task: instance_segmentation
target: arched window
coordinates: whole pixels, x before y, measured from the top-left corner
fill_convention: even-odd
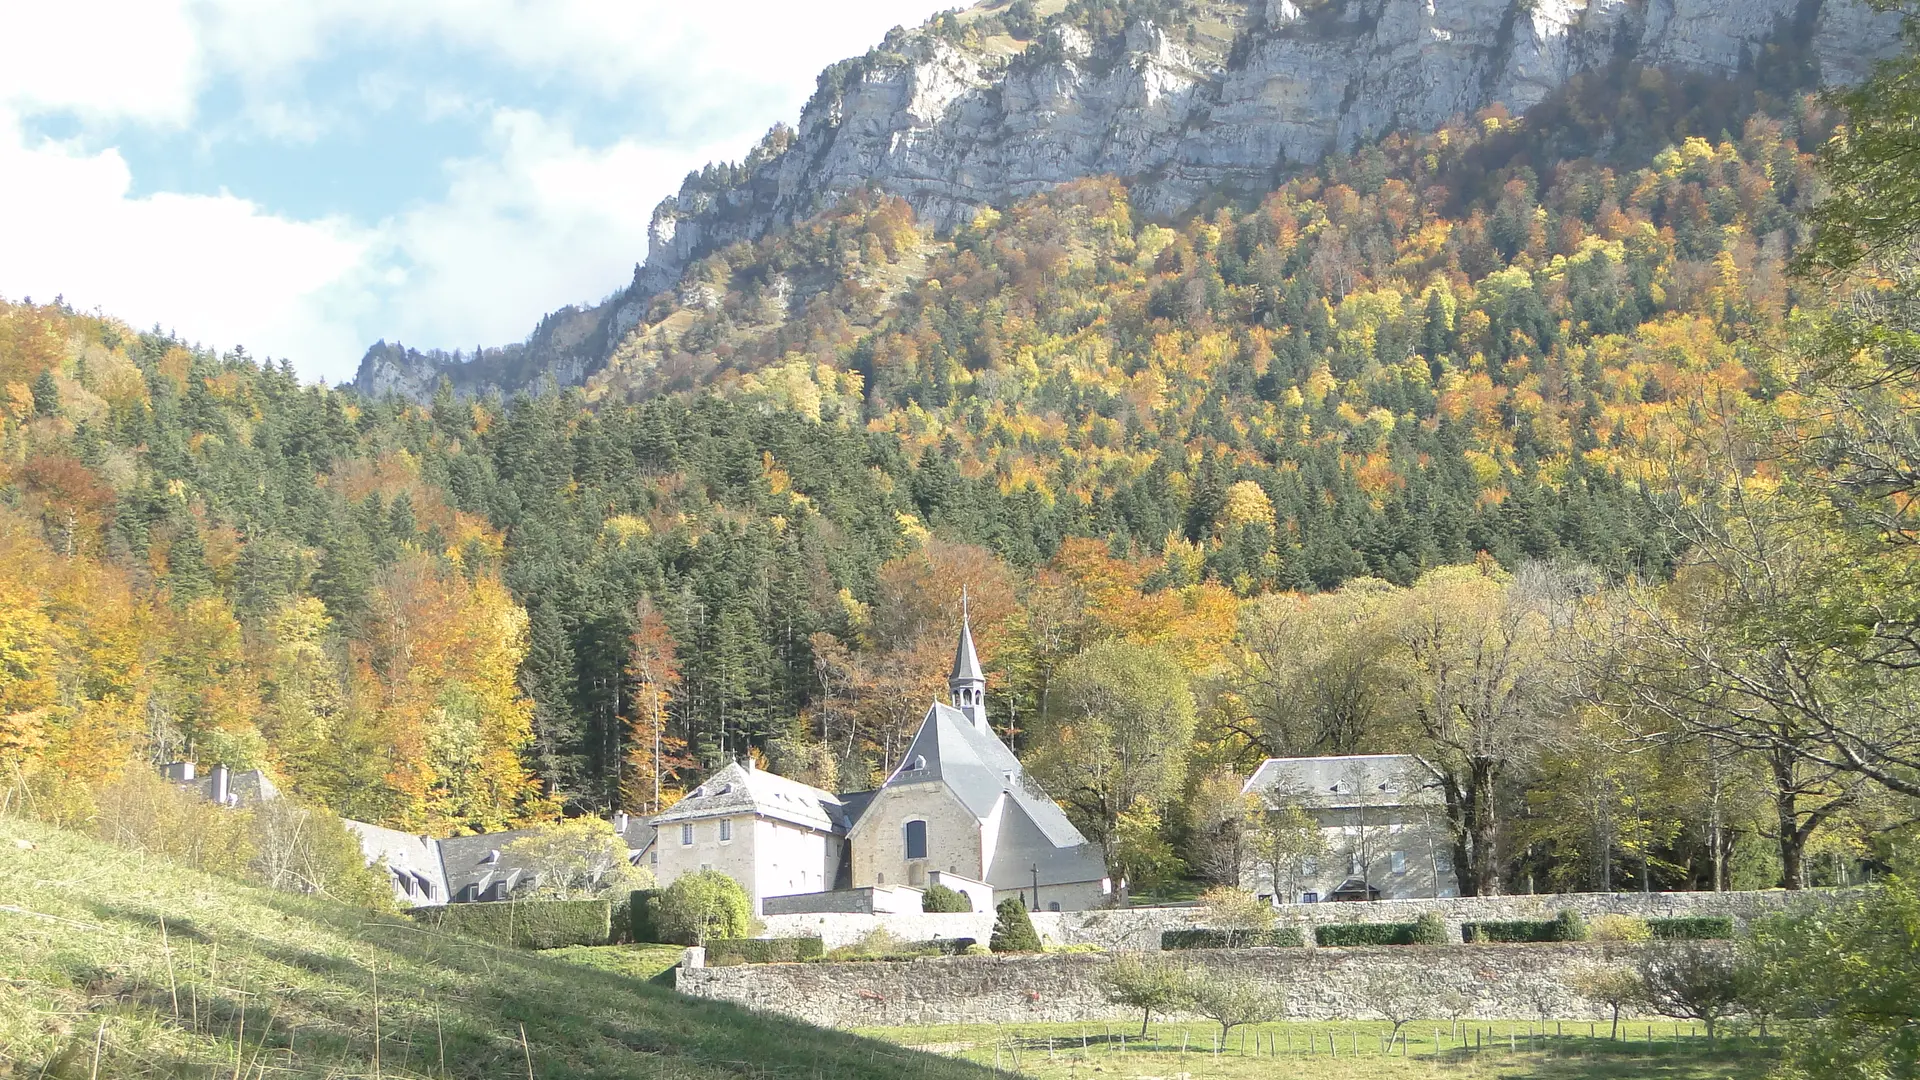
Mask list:
[[[909,859],[925,859],[927,855],[926,822],[922,820],[911,820],[904,824],[905,857]]]

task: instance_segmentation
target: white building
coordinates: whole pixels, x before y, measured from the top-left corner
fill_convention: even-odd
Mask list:
[[[1458,895],[1458,882],[1453,865],[1451,836],[1437,774],[1425,760],[1413,755],[1360,755],[1268,759],[1244,785],[1243,792],[1259,796],[1269,810],[1296,805],[1320,823],[1326,853],[1287,864],[1275,883],[1273,862],[1254,853],[1242,880],[1256,891],[1281,903],[1445,897]]]
[[[840,797],[757,768],[750,763],[730,763],[650,823],[656,831],[645,859],[662,888],[689,872],[718,869],[742,883],[758,913],[766,897],[832,890],[841,861],[848,820]]]

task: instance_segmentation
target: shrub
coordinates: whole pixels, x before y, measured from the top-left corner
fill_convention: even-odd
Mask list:
[[[641,889],[630,892],[627,909],[630,941],[637,943],[656,943],[661,941],[654,921],[652,901],[660,891],[656,889]]]
[[[1740,974],[1732,950],[1682,939],[1649,947],[1641,956],[1638,973],[1645,987],[1645,1003],[1658,1013],[1678,1019],[1700,1020],[1706,1028],[1709,1051],[1716,1045],[1718,1022],[1738,1011],[1742,994]]]
[[[1405,945],[1414,943],[1415,923],[1354,923],[1324,925],[1315,928],[1315,940],[1318,945],[1326,947],[1343,947],[1377,945]]]
[[[1590,925],[1590,940],[1613,943],[1638,943],[1650,940],[1652,935],[1646,919],[1625,915],[1609,914],[1597,917]]]
[[[1451,936],[1444,920],[1441,916],[1432,911],[1419,916],[1414,922],[1411,935],[1413,944],[1424,945],[1446,945],[1451,943]]]
[[[1730,939],[1734,936],[1734,925],[1731,916],[1703,916],[1646,920],[1652,938],[1658,940],[1707,940]]]
[[[966,894],[942,885],[936,884],[928,888],[923,895],[922,910],[928,913],[969,913],[973,911],[971,898]]]
[[[1298,927],[1278,927],[1259,932],[1237,931],[1203,928],[1164,931],[1161,936],[1161,949],[1170,951],[1246,947],[1302,947],[1305,941]]]
[[[976,943],[967,946],[963,955],[974,956],[988,956],[992,955],[991,949],[987,946]]]
[[[325,810],[300,806],[289,798],[267,801],[249,813],[253,855],[251,870],[256,878],[281,891],[321,894],[346,903],[389,913],[399,911],[390,876],[383,863],[368,864],[358,839],[337,816]]]
[[[580,900],[530,900],[461,904],[415,909],[408,913],[439,932],[454,933],[504,946],[534,949],[556,948],[571,945],[606,945],[610,937],[611,904],[605,899]]]
[[[797,963],[820,958],[823,954],[823,942],[818,936],[768,939],[710,939],[706,945],[707,961],[710,966],[730,966],[740,964]]]
[[[1583,918],[1573,909],[1564,909],[1552,920],[1489,921],[1463,924],[1462,931],[1463,940],[1476,943],[1497,942],[1521,942],[1538,943],[1588,940],[1590,932]]]
[[[1224,1042],[1233,1027],[1272,1021],[1284,1012],[1284,997],[1249,978],[1229,977],[1199,977],[1193,981],[1192,998],[1192,1011],[1217,1021],[1221,1027],[1220,1042]]]
[[[1248,944],[1263,936],[1275,923],[1276,912],[1270,903],[1257,897],[1250,891],[1229,885],[1213,887],[1199,898],[1206,912],[1206,921],[1227,933],[1229,945]]]
[[[990,948],[995,953],[1030,953],[1042,951],[1042,944],[1021,901],[1016,898],[1009,898],[1000,902],[996,908],[996,919],[990,939]]]
[[[649,901],[650,913],[657,935],[664,941],[688,945],[701,945],[711,938],[744,938],[752,932],[753,920],[749,901],[744,889],[734,879],[719,871],[703,870],[681,876]]]
[[[1591,935],[1590,928],[1582,915],[1576,910],[1569,908],[1560,910],[1552,922],[1554,927],[1554,936],[1551,940],[1563,942],[1577,942],[1590,940]]]

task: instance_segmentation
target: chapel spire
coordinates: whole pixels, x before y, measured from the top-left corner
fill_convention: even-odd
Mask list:
[[[987,726],[985,703],[986,680],[978,658],[971,632],[966,589],[963,585],[962,605],[964,618],[949,680],[952,705],[966,716],[978,728],[985,730]]]

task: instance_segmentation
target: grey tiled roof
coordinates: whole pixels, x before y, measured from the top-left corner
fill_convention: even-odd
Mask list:
[[[416,903],[447,903],[450,896],[441,857],[439,842],[430,837],[343,818],[343,823],[358,839],[364,856],[370,863],[383,858],[389,871],[393,875],[407,874],[414,879],[418,890],[413,896]]]
[[[964,623],[956,649],[954,661],[950,675],[950,683],[956,683],[964,680],[984,682],[985,677],[977,655],[969,625]]]
[[[649,822],[656,828],[667,824],[718,817],[755,814],[830,833],[843,834],[849,823],[841,799],[820,789],[762,770],[749,768],[735,761],[718,771],[686,797]]]
[[[1309,807],[1328,809],[1363,806],[1432,806],[1444,801],[1436,786],[1439,777],[1425,760],[1415,755],[1358,755],[1269,759],[1263,762],[1242,789],[1273,800],[1290,799]]]
[[[1039,864],[1041,885],[1100,880],[1106,876],[1104,858],[1097,847],[1089,843],[1050,796],[1027,775],[1016,757],[991,731],[975,726],[964,714],[948,705],[933,704],[900,765],[885,786],[942,782],[977,819],[985,822],[1003,797],[1008,801],[1002,816],[994,863],[985,876],[999,889],[1031,885],[1034,864]]]
[[[449,898],[458,902],[486,899],[506,899],[532,887],[537,878],[506,849],[513,841],[532,834],[535,830],[522,829],[447,838],[438,842]]]

